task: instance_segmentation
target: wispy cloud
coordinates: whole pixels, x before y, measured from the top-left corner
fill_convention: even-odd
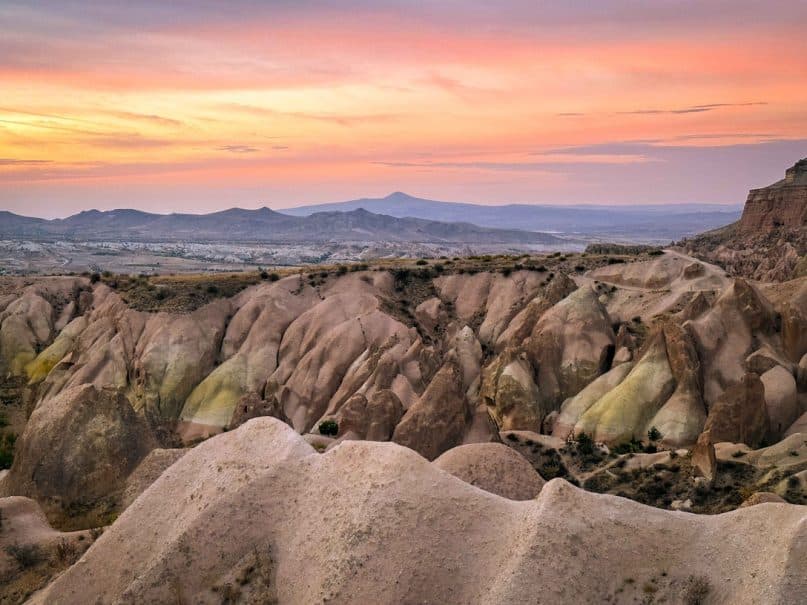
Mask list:
[[[154,114],[143,114],[135,112],[112,110],[99,110],[101,114],[119,118],[126,120],[148,122],[165,126],[183,126],[183,121]]]
[[[215,148],[218,151],[222,151],[231,153],[240,154],[255,153],[261,151],[257,148],[245,145],[226,145]]]
[[[668,109],[639,109],[616,112],[622,115],[653,115],[702,113],[725,108],[731,108],[755,106],[767,105],[767,102],[745,102],[743,103],[718,103],[695,105],[685,107]]]
[[[26,159],[9,158],[0,158],[0,166],[34,166],[52,163],[52,160]]]
[[[283,118],[291,118],[336,124],[342,126],[352,126],[363,123],[389,122],[399,119],[402,115],[389,113],[367,114],[336,114],[295,111],[287,111],[266,107],[233,103],[218,105],[218,109],[223,109],[227,111],[234,111],[257,116]]]

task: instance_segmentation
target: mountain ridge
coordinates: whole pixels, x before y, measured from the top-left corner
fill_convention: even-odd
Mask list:
[[[519,229],[502,229],[481,227],[468,222],[447,222],[408,217],[396,217],[371,212],[362,208],[345,212],[322,212],[303,217],[289,215],[264,207],[256,210],[234,208],[206,214],[173,213],[165,215],[130,209],[119,209],[107,211],[87,210],[63,219],[42,219],[5,212],[0,228],[0,237],[21,238],[61,238],[90,240],[109,239],[122,239],[138,241],[184,241],[275,242],[371,241],[506,244],[525,244],[560,245],[575,243],[550,234]]]

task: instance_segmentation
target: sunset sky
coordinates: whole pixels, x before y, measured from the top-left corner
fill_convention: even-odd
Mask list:
[[[386,194],[398,190],[433,199],[490,203],[742,203],[748,188],[780,179],[785,168],[807,153],[807,1],[502,1],[308,1],[0,0],[0,208],[35,216],[64,216],[86,208],[134,207],[159,212],[202,212],[234,206],[276,208]]]

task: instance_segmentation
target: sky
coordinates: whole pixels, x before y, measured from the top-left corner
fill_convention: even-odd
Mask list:
[[[378,0],[307,1],[303,0],[97,0],[0,0],[0,208],[32,216],[59,217],[85,209],[137,208],[158,212],[205,212],[234,206],[279,208],[384,195],[397,190],[432,199],[486,203],[614,204],[743,203],[748,189],[782,179],[785,168],[807,154],[807,3],[803,0],[600,0],[596,1]]]

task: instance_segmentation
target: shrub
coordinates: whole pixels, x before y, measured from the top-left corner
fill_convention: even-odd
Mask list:
[[[710,590],[708,579],[703,576],[693,576],[688,577],[687,585],[684,592],[684,603],[687,605],[700,605],[705,602],[705,600]]]
[[[21,545],[16,543],[6,547],[4,551],[16,561],[20,568],[27,569],[34,566],[43,561],[43,556],[38,546],[33,544]]]
[[[582,431],[576,438],[577,452],[584,456],[588,456],[594,454],[594,442],[591,436]]]
[[[9,469],[12,465],[14,457],[14,448],[16,440],[16,433],[6,433],[0,436],[0,469]]]
[[[340,275],[343,275],[347,273],[348,271],[348,267],[344,265],[340,265],[337,269],[337,273]]]
[[[212,294],[216,294],[219,292],[219,288],[215,285],[213,284],[209,284],[206,289],[207,293]]]
[[[269,278],[269,274],[267,271],[263,270],[261,270],[259,275],[262,280],[266,280]]]
[[[78,552],[74,543],[64,539],[62,539],[57,543],[56,552],[58,559],[63,562],[72,563],[75,559]]]
[[[506,267],[501,269],[501,274],[506,277],[510,276],[512,272],[512,269],[508,267]]]
[[[415,264],[421,266],[427,265],[429,263],[424,259],[418,259]]]
[[[280,279],[280,275],[277,273],[276,273],[272,272],[274,273],[270,273],[268,277],[269,281],[274,282],[279,280]]]
[[[648,438],[651,442],[656,442],[660,440],[663,436],[661,432],[653,425],[649,430],[647,434]]]
[[[333,420],[325,420],[320,423],[318,427],[320,434],[328,436],[336,436],[338,433],[338,423]]]
[[[619,444],[614,447],[613,451],[618,454],[625,454],[641,452],[643,448],[641,442],[637,441],[634,437],[630,441]]]
[[[99,282],[101,278],[100,274],[96,272],[95,272],[90,275],[90,281],[93,285],[94,284]]]

